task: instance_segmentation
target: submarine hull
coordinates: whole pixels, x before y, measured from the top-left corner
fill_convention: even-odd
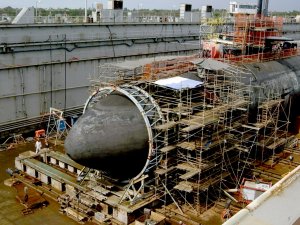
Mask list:
[[[83,114],[70,131],[66,139],[65,144],[66,152],[72,159],[85,166],[107,172],[109,176],[116,179],[125,180],[133,177],[141,171],[145,164],[148,152],[148,136],[146,127],[142,117],[135,105],[126,97],[117,93],[113,93],[99,100],[94,106],[90,108]]]
[[[65,145],[67,153],[72,159],[88,167],[102,170],[108,173],[111,177],[122,180],[132,178],[141,172],[149,157],[149,141],[151,138],[141,112],[136,105],[128,97],[116,92],[112,92],[100,100],[93,107],[88,108],[71,130],[66,140]],[[290,58],[271,61],[245,64],[243,66],[252,72],[249,75],[252,81],[253,89],[251,96],[254,108],[259,102],[274,96],[288,99],[293,94],[299,93],[300,81],[300,57],[296,56]]]

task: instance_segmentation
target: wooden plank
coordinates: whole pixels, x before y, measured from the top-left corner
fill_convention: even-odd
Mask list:
[[[163,113],[164,112],[169,113],[173,113],[188,116],[186,115],[190,115],[192,110],[191,111],[191,107],[181,106],[183,107],[169,108],[163,108],[161,109]]]
[[[173,121],[169,121],[171,122],[166,123],[156,126],[155,127],[156,130],[167,130],[174,127],[175,125],[176,127],[177,122]]]
[[[248,109],[239,107],[236,109],[242,111],[246,112]]]
[[[175,167],[178,169],[184,170],[187,171],[193,171],[197,169],[196,167],[186,162],[184,163],[179,164]]]
[[[242,127],[250,129],[258,130],[257,131],[261,129],[260,127],[252,126],[246,125],[242,125]]]
[[[267,146],[268,149],[273,149],[277,148],[277,147],[282,145],[286,143],[286,139],[282,138],[278,140],[272,143],[272,144]]]
[[[186,120],[182,120],[179,122],[185,125],[190,125],[187,127],[182,129],[181,131],[184,132],[188,132],[201,128],[205,126],[213,123],[217,123],[219,121],[219,117],[215,115],[209,115],[201,118],[197,118],[189,120],[185,119]]]
[[[194,176],[200,172],[200,170],[195,170],[197,169],[190,171],[180,176],[179,178],[185,180],[190,178]]]
[[[247,148],[242,147],[238,146],[235,146],[236,149],[240,151],[242,151],[248,153],[249,151],[249,149]]]
[[[167,173],[175,169],[175,167],[173,166],[166,169],[162,168],[160,168],[156,169],[154,172],[159,175],[162,175]]]
[[[180,148],[192,151],[196,149],[196,143],[194,142],[183,142],[178,144],[177,143],[177,147],[181,147]]]
[[[278,99],[276,100],[272,100],[265,102],[258,107],[258,108],[262,109],[267,108],[274,107],[274,106],[279,104],[285,100],[282,99]]]
[[[203,127],[205,126],[201,124],[196,124],[198,125],[191,125],[187,127],[182,129],[181,131],[187,133]]]
[[[176,149],[176,146],[172,145],[167,145],[169,146],[166,146],[160,149],[160,151],[165,153],[168,152],[172,151],[172,150]]]
[[[180,182],[179,184],[174,187],[174,188],[178,190],[183,191],[190,193],[193,191],[192,185],[191,187],[188,183],[184,182]]]

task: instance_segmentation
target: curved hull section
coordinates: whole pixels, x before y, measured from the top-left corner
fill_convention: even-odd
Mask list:
[[[127,98],[119,94],[113,93],[101,99],[92,107],[85,112],[77,122],[75,126],[71,129],[65,142],[66,153],[74,160],[88,167],[105,171],[113,178],[123,180],[131,178],[137,175],[143,168],[147,159],[148,151],[148,136],[145,123],[140,113],[133,103]]]
[[[245,64],[245,67],[251,70],[253,74],[253,86],[259,86],[260,93],[254,87],[254,91],[253,96],[256,100],[259,98],[263,99],[271,96],[269,95],[279,95],[283,97],[292,94],[296,93],[300,91],[300,56],[293,57],[274,61]]]

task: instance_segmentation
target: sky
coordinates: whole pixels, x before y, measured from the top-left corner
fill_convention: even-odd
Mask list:
[[[192,4],[193,9],[199,8],[203,5],[212,5],[213,8],[222,9],[228,8],[230,0],[124,0],[124,7],[131,9],[135,8],[162,9],[179,9],[179,5],[182,3]],[[24,7],[37,6],[41,8],[85,8],[85,0],[0,0],[0,8],[6,7],[8,6],[21,8]],[[270,11],[291,11],[296,10],[300,11],[300,0],[270,0]],[[89,8],[95,5],[96,2],[104,3],[105,8],[107,5],[107,0],[88,0],[88,6]],[[236,0],[237,2],[244,3],[256,3],[258,0]]]

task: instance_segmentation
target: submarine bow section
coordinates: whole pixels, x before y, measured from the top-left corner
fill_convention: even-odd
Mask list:
[[[151,96],[145,91],[137,86],[129,85],[123,85],[119,87],[109,87],[101,88],[90,96],[85,105],[83,114],[70,131],[65,142],[65,148],[67,153],[72,159],[85,166],[103,171],[112,178],[122,181],[139,177],[157,164],[158,160],[156,138],[154,127],[163,123],[163,116],[159,107]]]

